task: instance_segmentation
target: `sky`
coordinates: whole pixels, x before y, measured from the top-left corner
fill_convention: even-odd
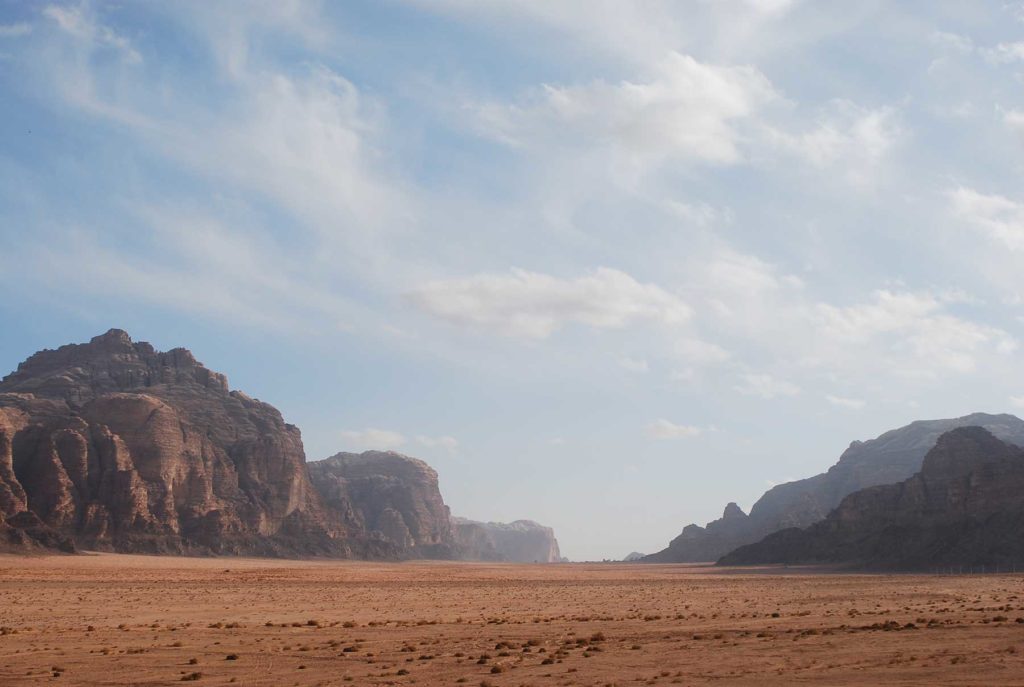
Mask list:
[[[914,420],[1024,409],[1024,7],[1018,1],[868,0],[375,0],[364,2],[0,2],[0,375],[37,350],[86,340],[115,326],[163,350],[183,345],[237,388],[273,404],[300,429],[311,461],[343,450],[394,449],[435,466],[452,513],[480,520],[532,519],[555,528],[564,555],[579,561],[658,551],[687,524],[717,518],[729,500],[748,508],[770,485],[823,472],[849,444]]]

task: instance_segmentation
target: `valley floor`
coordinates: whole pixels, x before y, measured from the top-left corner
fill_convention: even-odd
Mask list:
[[[56,557],[0,557],[0,685],[167,685],[194,681],[201,685],[459,685],[476,686],[684,684],[1024,685],[1024,575],[949,576],[886,576],[720,571],[697,566],[604,564],[514,565],[439,563],[389,564],[93,555]]]

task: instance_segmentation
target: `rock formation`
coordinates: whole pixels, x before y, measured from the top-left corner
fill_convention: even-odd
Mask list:
[[[916,422],[885,433],[873,440],[853,442],[836,463],[826,472],[810,478],[776,486],[763,495],[746,515],[734,504],[728,505],[722,518],[703,526],[689,525],[662,551],[643,558],[644,562],[686,562],[713,561],[737,547],[754,542],[773,532],[794,527],[803,528],[821,520],[849,494],[867,487],[898,482],[909,477],[919,470],[925,455],[935,444],[940,435],[957,427],[982,426],[1001,439],[1024,446],[1024,422],[1015,416],[978,413],[959,418]]]
[[[339,453],[327,459],[308,464],[312,483],[328,507],[343,513],[351,521],[356,522],[369,537],[388,542],[398,548],[404,557],[451,559],[461,557],[453,532],[449,510],[443,501],[439,490],[437,473],[423,461],[393,452],[369,451],[360,454]]]
[[[467,560],[483,560],[534,563],[550,563],[563,561],[553,529],[529,520],[520,520],[510,523],[480,522],[459,518],[453,518],[455,539],[462,551],[462,556]]]
[[[557,560],[558,548],[551,530],[529,522],[467,526],[464,546],[440,494],[436,472],[422,461],[391,452],[344,453],[307,465],[298,428],[285,422],[276,408],[230,389],[224,375],[208,370],[183,347],[163,353],[117,329],[89,341],[36,353],[0,382],[0,551],[101,549],[123,552],[236,555],[523,560]]]
[[[722,565],[834,563],[877,569],[935,570],[955,568],[1024,569],[1024,496],[1024,449],[999,440],[982,427],[963,427],[944,434],[925,457],[919,473],[899,483],[862,489],[846,497],[825,519],[805,529],[793,528],[777,532],[756,543],[744,546],[720,559]]]
[[[149,343],[134,343],[124,331],[112,330],[87,342],[33,354],[0,384],[0,539],[9,547],[45,546],[78,547],[150,553],[361,556],[394,556],[398,552],[386,543],[364,537],[359,524],[344,511],[327,511],[309,482],[299,429],[284,422],[276,408],[229,389],[225,376],[208,370],[183,348],[158,353]]]

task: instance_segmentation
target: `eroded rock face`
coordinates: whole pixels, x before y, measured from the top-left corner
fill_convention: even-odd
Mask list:
[[[423,461],[394,452],[368,451],[360,454],[340,453],[324,460],[308,463],[312,482],[327,506],[344,513],[371,537],[388,542],[399,548],[404,557],[450,559],[459,557],[450,522],[450,513],[440,494],[437,473]]]
[[[229,389],[225,376],[208,370],[183,348],[160,353],[147,343],[134,343],[124,331],[113,330],[88,342],[36,353],[0,382],[0,507],[7,544],[26,544],[25,538],[61,539],[64,546],[158,553],[371,556],[397,556],[396,549],[369,537],[344,512],[325,509],[308,478],[299,429],[284,422],[276,408]]]
[[[778,485],[767,492],[753,505],[748,517],[731,503],[722,518],[701,527],[691,524],[662,551],[644,558],[644,562],[711,562],[742,545],[753,543],[774,532],[790,528],[804,528],[823,519],[849,494],[868,487],[895,483],[908,478],[920,469],[925,456],[942,434],[958,427],[981,426],[997,437],[1016,445],[1024,445],[1024,421],[1012,415],[994,415],[978,413],[959,418],[915,422],[901,428],[889,431],[872,440],[853,442],[836,463],[826,472],[807,479]]]
[[[900,483],[867,488],[848,495],[825,519],[805,529],[786,529],[728,554],[719,561],[723,565],[833,563],[883,569],[939,569],[957,566],[1001,566],[1004,570],[1024,565],[1024,540],[1020,535],[1024,526],[1024,449],[999,440],[982,427],[957,428],[943,435],[925,457],[920,472]]]
[[[459,518],[453,518],[455,538],[462,550],[463,557],[468,560],[485,560],[530,563],[550,563],[562,561],[554,530],[529,520],[520,520],[510,523],[480,522]]]

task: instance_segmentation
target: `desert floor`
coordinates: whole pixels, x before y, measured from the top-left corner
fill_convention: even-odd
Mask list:
[[[191,681],[212,685],[505,685],[758,684],[923,684],[1024,685],[1024,576],[883,576],[812,574],[797,571],[723,572],[702,567],[580,564],[539,566],[443,563],[388,564],[91,555],[55,557],[0,557],[0,684],[163,685]]]

